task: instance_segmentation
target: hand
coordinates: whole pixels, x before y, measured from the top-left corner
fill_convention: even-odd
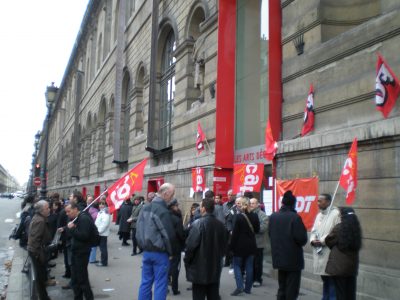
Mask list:
[[[128,221],[126,222],[131,223],[132,222],[132,218],[130,218],[126,220]]]
[[[68,226],[69,229],[75,228],[76,226],[73,222],[69,222],[67,226]]]
[[[56,230],[61,233],[65,230],[63,229],[65,228],[61,227]]]

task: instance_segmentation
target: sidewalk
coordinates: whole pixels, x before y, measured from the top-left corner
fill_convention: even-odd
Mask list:
[[[141,255],[131,256],[132,246],[122,247],[117,235],[117,226],[112,225],[111,231],[108,242],[109,258],[109,267],[98,267],[93,264],[89,264],[89,276],[95,299],[102,299],[106,298],[122,300],[128,300],[137,299],[138,291],[141,275]],[[264,281],[263,286],[251,289],[253,294],[235,297],[229,295],[235,288],[235,283],[233,275],[228,273],[228,268],[224,268],[222,272],[221,281],[220,292],[222,299],[276,299],[276,293],[278,286],[277,281],[264,275]],[[11,274],[7,300],[22,300],[29,299],[28,294],[28,283],[27,276],[21,272],[22,267],[26,253],[21,249],[16,249]],[[73,294],[72,290],[62,290],[61,286],[67,283],[67,279],[61,278],[64,273],[63,258],[62,253],[55,261],[57,265],[53,268],[51,274],[56,277],[57,285],[52,287],[48,287],[48,292],[51,299],[73,299]],[[181,267],[179,286],[181,294],[176,296],[168,295],[167,299],[175,299],[180,300],[192,298],[191,292],[186,289],[192,285],[186,281],[184,267]],[[316,300],[321,298],[321,295],[302,289],[299,299]],[[99,259],[100,254],[99,249],[97,255]]]

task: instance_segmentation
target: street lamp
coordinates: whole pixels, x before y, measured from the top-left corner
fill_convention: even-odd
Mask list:
[[[47,111],[45,128],[44,153],[41,171],[41,184],[40,199],[44,200],[47,196],[47,167],[48,151],[49,135],[49,131],[51,114],[52,106],[56,98],[58,92],[58,88],[54,86],[54,82],[52,82],[51,86],[47,86],[45,94],[46,100],[46,104],[48,109]]]

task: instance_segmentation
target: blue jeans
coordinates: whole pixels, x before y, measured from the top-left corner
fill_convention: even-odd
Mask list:
[[[97,247],[92,247],[90,252],[89,261],[90,263],[91,261],[91,263],[96,261]]]
[[[236,283],[237,289],[242,290],[243,290],[243,284],[242,265],[244,265],[245,275],[246,273],[246,278],[244,290],[246,293],[250,293],[251,291],[252,286],[253,282],[253,272],[254,256],[252,255],[250,256],[244,257],[240,257],[234,256],[233,259],[233,266]]]
[[[336,300],[336,298],[335,287],[333,279],[331,276],[321,276],[323,283],[323,295],[322,300]]]
[[[168,287],[168,282],[169,260],[168,254],[164,252],[153,252],[143,251],[142,270],[142,278],[139,290],[138,300],[152,300],[152,286],[154,281],[154,300],[165,300],[167,295]]]

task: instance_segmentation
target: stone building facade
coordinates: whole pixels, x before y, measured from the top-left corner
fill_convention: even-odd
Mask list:
[[[400,111],[398,102],[387,120],[374,108],[376,52],[382,53],[396,74],[400,74],[400,60],[397,53],[400,43],[400,3],[395,0],[280,0],[189,0],[103,0],[90,1],[60,87],[49,125],[48,190],[61,192],[65,196],[76,188],[96,194],[108,187],[125,172],[146,157],[150,158],[145,171],[144,193],[155,189],[163,182],[174,182],[177,187],[177,197],[185,208],[190,201],[191,169],[198,166],[205,168],[207,187],[224,191],[230,184],[234,162],[265,162],[265,176],[285,179],[319,176],[319,191],[333,193],[352,140],[357,136],[359,143],[358,193],[354,207],[361,221],[364,235],[358,284],[359,299],[396,299],[400,278],[400,264],[396,259],[400,243],[397,227],[400,205],[396,195],[400,193]],[[299,137],[305,101],[311,82],[315,89],[315,130],[305,137]],[[274,166],[257,154],[263,149],[265,123],[269,117],[274,134],[279,143],[279,149]],[[311,247],[306,246],[306,268],[302,282],[304,287],[321,291],[320,277],[312,275]],[[197,156],[195,138],[198,121],[202,126],[210,147]],[[344,205],[344,192],[339,189],[336,200],[336,205]],[[41,145],[39,158],[44,150]]]

